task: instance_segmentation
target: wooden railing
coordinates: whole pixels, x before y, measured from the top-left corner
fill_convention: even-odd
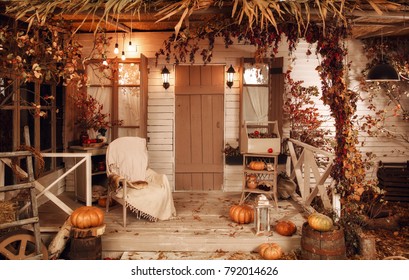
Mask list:
[[[73,166],[63,174],[46,187],[41,184],[37,181],[34,182],[37,193],[36,197],[38,198],[44,195],[61,209],[69,215],[74,211],[62,201],[54,194],[51,191],[52,188],[58,185],[57,183],[59,182],[83,163],[85,162],[86,170],[86,205],[92,205],[92,193],[91,170],[91,153],[42,153],[42,157],[59,157],[82,158]],[[4,164],[11,166],[11,159],[0,159],[0,186],[4,186]],[[19,173],[26,176],[26,172],[20,168],[18,168]],[[28,206],[26,205],[20,210],[22,211]]]
[[[334,208],[338,208],[338,203],[336,198],[334,201],[334,195],[332,204],[328,195],[328,188],[332,188],[333,181],[330,175],[333,164],[334,154],[321,150],[317,148],[294,139],[288,139],[288,146],[291,158],[291,173],[290,178],[296,181],[298,185],[300,194],[301,195],[298,199],[302,206],[307,209],[309,208],[314,198],[319,197],[326,209]]]

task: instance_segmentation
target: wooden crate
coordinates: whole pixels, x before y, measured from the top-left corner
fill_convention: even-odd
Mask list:
[[[379,186],[381,189],[386,191],[385,199],[389,201],[405,201],[409,202],[409,161],[405,162],[399,163],[388,163],[380,162],[379,167],[377,172],[377,176],[379,181]]]
[[[278,121],[259,122],[249,121],[245,121],[241,130],[240,147],[241,153],[253,153],[260,154],[269,153],[270,148],[272,149],[272,153],[281,153],[281,137],[278,128]],[[269,135],[269,137],[254,137],[256,134],[261,135]]]

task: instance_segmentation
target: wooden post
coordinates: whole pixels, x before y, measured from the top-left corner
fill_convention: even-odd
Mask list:
[[[101,235],[105,232],[106,224],[101,225],[101,226],[83,229],[72,227],[70,233],[71,240],[69,256],[70,260],[98,260],[102,258],[102,250]]]
[[[363,259],[370,260],[376,260],[377,255],[376,248],[375,236],[374,236],[370,234],[364,234],[363,232],[359,232],[358,234],[359,246],[359,252]]]

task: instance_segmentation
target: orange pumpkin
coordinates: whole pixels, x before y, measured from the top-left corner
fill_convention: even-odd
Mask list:
[[[281,235],[286,236],[291,236],[296,232],[297,228],[293,222],[286,220],[282,220],[277,223],[275,227],[275,231]]]
[[[263,259],[268,260],[275,260],[280,259],[283,253],[282,249],[281,248],[278,244],[274,243],[264,243],[258,246],[258,252]]]
[[[257,188],[258,184],[257,177],[255,174],[251,174],[247,176],[247,180],[246,185],[248,188],[253,189]]]
[[[104,212],[99,208],[91,206],[83,206],[78,208],[71,214],[70,219],[71,222],[73,226],[82,229],[86,228],[95,227],[102,225],[104,221]]]
[[[246,224],[250,223],[254,221],[254,210],[251,206],[244,204],[242,205],[234,205],[230,207],[229,214],[230,218],[235,222],[241,224]]]
[[[266,167],[265,163],[262,161],[251,161],[248,166],[250,169],[255,170],[264,170]]]
[[[97,202],[100,207],[106,207],[107,202],[108,198],[106,197],[100,197]],[[114,200],[113,199],[109,199],[109,206],[112,206],[114,202]]]

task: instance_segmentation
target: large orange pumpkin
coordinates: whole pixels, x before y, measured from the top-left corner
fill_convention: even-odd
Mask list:
[[[230,218],[235,222],[241,224],[246,224],[250,223],[254,221],[254,210],[251,206],[244,204],[242,205],[234,205],[230,207],[229,214]]]
[[[278,244],[274,243],[264,243],[258,246],[258,252],[263,259],[268,260],[275,260],[280,259],[283,253],[282,249],[281,248]]]
[[[277,223],[275,227],[275,231],[281,235],[286,236],[291,236],[296,232],[297,228],[293,222],[288,220],[282,220]]]
[[[71,214],[70,219],[71,222],[73,226],[82,229],[86,228],[95,227],[102,225],[104,221],[104,212],[100,209],[96,207],[90,206],[83,206],[78,208]]]

